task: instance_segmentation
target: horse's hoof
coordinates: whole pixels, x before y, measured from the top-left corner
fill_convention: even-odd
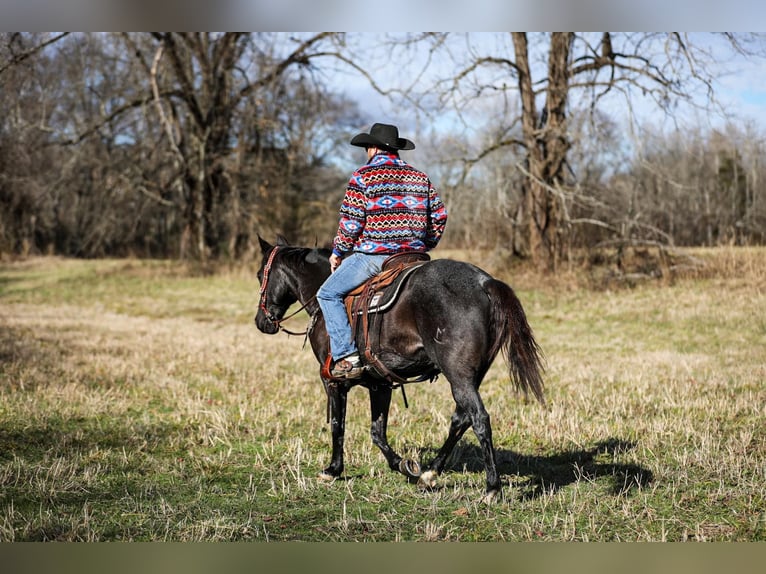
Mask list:
[[[409,478],[416,479],[421,478],[421,468],[418,462],[408,459],[402,459],[399,463],[399,471],[403,474]]]
[[[501,494],[500,490],[490,490],[482,497],[481,502],[483,504],[489,505],[499,500]]]
[[[438,472],[431,470],[422,473],[419,478],[418,483],[419,486],[424,489],[432,489],[436,487]]]
[[[329,482],[331,482],[337,479],[337,477],[325,471],[322,471],[318,473],[317,478],[322,481]]]

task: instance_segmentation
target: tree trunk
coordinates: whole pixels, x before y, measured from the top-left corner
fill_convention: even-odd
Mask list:
[[[520,234],[516,235],[518,241],[514,248],[515,252],[532,260],[540,267],[552,271],[556,269],[561,258],[565,244],[562,239],[566,222],[564,207],[559,189],[565,181],[566,156],[570,146],[566,131],[567,127],[566,105],[569,86],[569,54],[574,35],[570,33],[552,33],[548,70],[548,86],[546,94],[546,102],[541,115],[537,113],[534,90],[530,69],[526,33],[514,33],[513,37],[518,80],[522,106],[522,127],[526,150],[526,178],[522,191],[523,200],[520,205]]]
[[[188,166],[185,178],[185,192],[186,198],[184,214],[185,225],[181,241],[181,258],[195,260],[203,263],[207,260],[209,253],[206,243],[206,221],[204,205],[204,194],[205,176],[203,168],[198,168],[196,174],[194,166]]]

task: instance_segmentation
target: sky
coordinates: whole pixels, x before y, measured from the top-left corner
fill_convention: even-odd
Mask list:
[[[766,127],[766,63],[762,61],[741,61],[732,65],[731,73],[724,72],[719,82],[721,98],[733,108],[737,109],[738,113],[744,118],[752,118],[758,121],[762,126]]]
[[[414,0],[372,4],[355,0],[220,0],[213,2],[205,0],[0,0],[0,29],[7,31],[49,31],[53,30],[108,31],[149,29],[282,31],[301,32],[327,30],[373,33],[385,31],[463,31],[482,32],[516,30],[602,30],[609,29],[643,31],[672,30],[714,31],[766,31],[766,3],[762,0],[651,0],[471,0]],[[766,129],[766,59],[748,61],[724,62],[716,91],[722,102],[744,119],[751,119]],[[399,112],[373,92],[362,78],[346,77],[344,90],[366,103],[371,123],[385,117],[393,123]],[[639,98],[635,104],[640,113],[651,119],[657,111],[650,105],[643,106]],[[442,116],[442,123],[447,125],[451,118]]]
[[[762,133],[766,134],[766,33],[761,39],[760,49],[764,55],[759,57],[745,57],[735,53],[721,34],[694,33],[689,35],[689,40],[701,49],[711,51],[710,70],[716,77],[714,84],[715,96],[723,109],[740,124],[751,122],[761,127]],[[406,107],[397,107],[387,98],[378,94],[371,88],[367,79],[361,76],[341,75],[338,83],[342,84],[345,93],[364,103],[364,109],[370,117],[394,123],[406,113]],[[722,127],[728,119],[722,114],[701,111],[681,104],[672,120],[682,125],[700,125],[704,128]],[[665,115],[650,98],[644,97],[635,89],[631,101],[631,109],[636,113],[636,122],[659,124],[666,122]],[[397,86],[409,81],[414,72],[419,69],[419,65],[410,65],[404,75],[394,66],[369,66],[380,86]],[[482,33],[472,32],[471,40],[487,46],[486,54],[512,56],[512,49],[507,46],[499,48],[496,44],[498,36],[507,38],[508,34]],[[614,120],[628,122],[627,106],[623,97],[613,90],[614,98],[601,104],[601,109],[606,111]],[[443,114],[432,121],[448,130],[454,122],[454,118],[449,114]],[[373,33],[363,33],[361,38],[366,38],[370,44],[380,44],[382,35]],[[707,93],[699,93],[697,101],[701,106],[707,103]],[[447,75],[454,73],[454,66],[450,61],[442,71]],[[543,68],[533,73],[535,79],[544,77],[546,72],[542,61]],[[472,103],[481,114],[481,105]],[[530,36],[530,48],[535,40]]]

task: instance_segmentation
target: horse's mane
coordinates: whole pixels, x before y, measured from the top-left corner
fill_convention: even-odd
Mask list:
[[[290,246],[280,246],[281,256],[291,266],[295,266],[302,267],[308,264],[312,264],[317,263],[319,258],[329,259],[332,250],[324,248],[313,248]]]

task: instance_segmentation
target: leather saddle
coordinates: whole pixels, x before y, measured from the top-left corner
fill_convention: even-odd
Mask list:
[[[357,333],[361,322],[361,337],[360,354],[364,362],[373,368],[392,385],[410,382],[397,376],[382,364],[372,349],[372,343],[369,336],[369,314],[385,312],[393,306],[408,276],[419,267],[431,260],[427,253],[417,252],[405,252],[390,256],[384,262],[380,273],[350,292],[344,300],[353,333]],[[322,375],[331,380],[330,369],[332,358],[329,352],[322,368]]]
[[[405,252],[390,256],[384,262],[380,273],[350,292],[344,300],[349,318],[353,328],[357,316],[368,313],[386,311],[393,305],[405,280],[411,272],[430,260],[430,256],[426,253],[416,252]]]

